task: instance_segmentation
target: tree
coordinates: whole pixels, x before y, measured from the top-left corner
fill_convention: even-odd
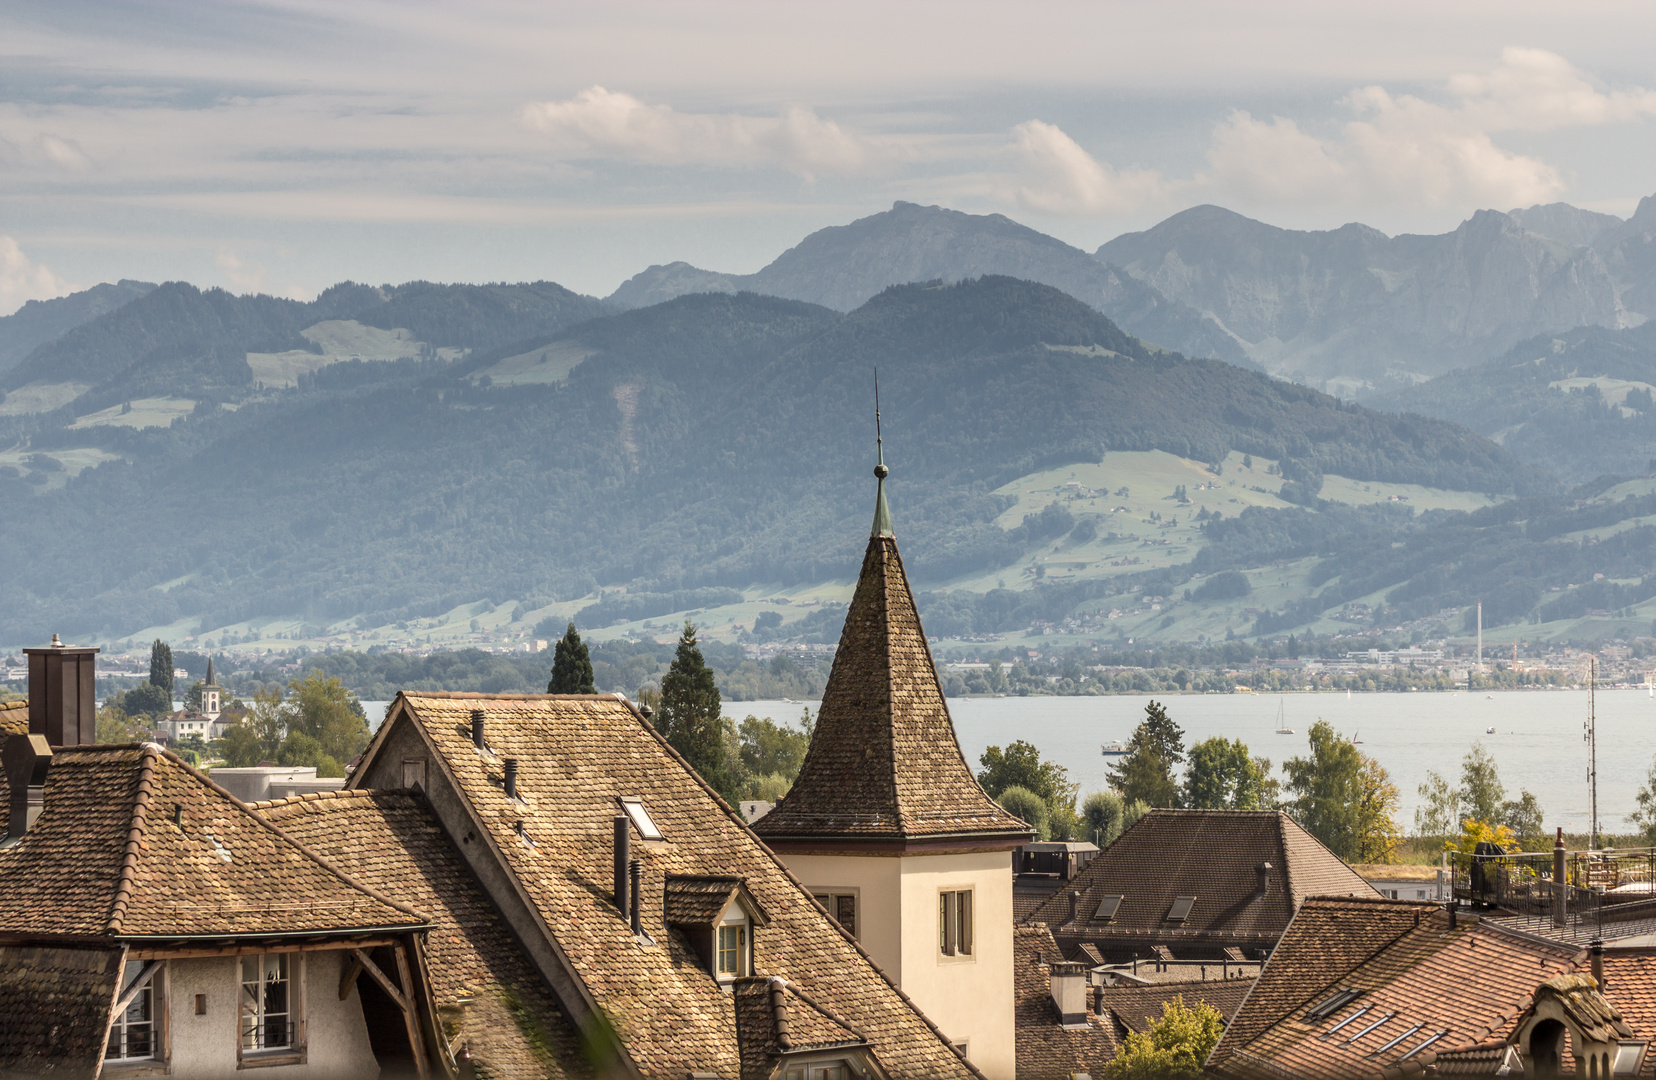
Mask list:
[[[1493,757],[1479,741],[1474,743],[1462,761],[1460,787],[1451,789],[1446,779],[1434,772],[1428,772],[1426,781],[1417,790],[1423,801],[1416,812],[1416,834],[1421,836],[1446,837],[1458,832],[1463,818],[1506,826],[1526,849],[1544,846],[1543,814],[1536,796],[1523,789],[1516,800],[1508,800]]]
[[[750,715],[741,722],[738,729],[740,742],[739,759],[744,772],[754,777],[780,773],[790,783],[797,775],[810,744],[810,733],[793,728],[777,724],[769,718],[760,718]]]
[[[1216,736],[1193,745],[1189,752],[1189,763],[1184,782],[1183,805],[1189,808],[1254,810],[1272,808],[1277,801],[1280,784],[1270,776],[1269,759],[1251,757],[1248,747],[1240,741]]]
[[[547,690],[548,694],[595,694],[594,673],[587,646],[580,638],[574,622],[570,621],[563,637],[557,642]]]
[[[721,699],[712,670],[707,666],[697,645],[696,626],[687,620],[684,624],[673,661],[662,680],[659,705],[654,718],[656,726],[667,740],[711,786],[729,801],[736,797],[735,778],[728,774],[724,749],[724,727]]]
[[[1178,805],[1178,785],[1173,776],[1173,766],[1184,762],[1182,730],[1168,717],[1164,706],[1151,699],[1145,708],[1146,717],[1136,728],[1127,753],[1119,764],[1108,768],[1108,783],[1127,802],[1142,801],[1152,806],[1171,807]]]
[[[326,751],[322,742],[302,731],[293,731],[283,742],[277,753],[276,760],[279,765],[290,767],[315,767],[317,778],[344,777],[344,771],[340,762]]]
[[[1037,841],[1044,841],[1050,838],[1047,803],[1036,793],[1026,788],[1015,785],[1005,788],[995,799],[1004,809],[1028,823],[1035,832]]]
[[[227,767],[240,768],[257,766],[260,762],[268,759],[265,747],[251,723],[245,721],[229,725],[220,739],[215,742],[214,748]]]
[[[1295,820],[1339,857],[1348,862],[1364,862],[1366,857],[1387,854],[1396,843],[1395,809],[1398,795],[1382,767],[1358,751],[1350,741],[1338,735],[1330,724],[1319,719],[1309,730],[1310,757],[1289,759],[1283,766],[1288,776],[1287,788],[1296,796],[1288,806]]]
[[[1004,752],[997,746],[990,746],[979,758],[983,769],[977,776],[978,782],[992,798],[997,798],[1006,789],[1015,786],[1025,788],[1048,804],[1065,801],[1066,795],[1073,802],[1073,785],[1069,784],[1066,769],[1056,763],[1043,760],[1038,747],[1020,739],[1008,745]]]
[[[160,688],[167,695],[170,702],[174,687],[174,671],[172,653],[169,645],[157,638],[152,644],[149,684]]]
[[[205,685],[204,680],[197,680],[190,685],[183,699],[185,709],[199,712],[202,708],[203,689]]]
[[[1129,1032],[1120,1050],[1105,1068],[1105,1076],[1113,1080],[1174,1080],[1201,1076],[1203,1065],[1222,1034],[1225,1021],[1218,1011],[1204,1002],[1198,1002],[1194,1008],[1185,1006],[1181,996],[1163,1004],[1163,1016],[1152,1022],[1145,1032]]]
[[[173,703],[168,690],[147,681],[120,695],[115,699],[119,707],[130,715],[135,716],[153,717],[171,714]]]
[[[1454,833],[1460,820],[1459,809],[1459,790],[1450,786],[1446,779],[1435,771],[1428,771],[1424,782],[1416,788],[1421,801],[1415,812],[1415,834],[1419,837],[1447,837]]]
[[[1505,789],[1499,778],[1497,765],[1481,741],[1475,741],[1462,761],[1461,780],[1458,799],[1461,811],[1465,816],[1488,822],[1500,821],[1502,804],[1505,797]]]
[[[1629,816],[1629,820],[1638,830],[1640,836],[1646,845],[1656,845],[1656,757],[1653,757],[1645,782],[1636,794],[1637,809]]]
[[[105,703],[96,713],[95,741],[100,744],[114,744],[136,742],[148,737],[149,727],[139,718],[132,717],[112,700]]]
[[[302,733],[317,741],[325,754],[341,762],[347,762],[356,757],[367,745],[370,733],[364,712],[356,697],[337,677],[329,679],[321,669],[312,669],[303,680],[296,678],[290,682],[283,717],[288,734]]]
[[[1094,792],[1083,801],[1081,814],[1089,832],[1089,839],[1101,848],[1106,846],[1119,836],[1124,827],[1125,806],[1120,796],[1113,792]]]

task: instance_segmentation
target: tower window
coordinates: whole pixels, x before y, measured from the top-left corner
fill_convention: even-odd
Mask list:
[[[973,954],[974,940],[973,890],[942,891],[940,895],[939,936],[940,952],[946,956],[969,956]]]

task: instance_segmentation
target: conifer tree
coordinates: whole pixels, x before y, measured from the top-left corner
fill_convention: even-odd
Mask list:
[[[547,694],[595,694],[594,673],[587,646],[582,642],[574,623],[569,621],[565,635],[557,642]]]
[[[1145,707],[1146,717],[1135,731],[1129,745],[1129,751],[1118,766],[1108,767],[1108,782],[1125,802],[1141,800],[1153,807],[1176,807],[1179,799],[1178,785],[1173,776],[1173,767],[1184,761],[1182,731],[1168,716],[1164,706],[1153,700]]]
[[[725,765],[724,723],[721,716],[722,704],[713,671],[706,665],[696,640],[696,627],[686,620],[669,670],[662,680],[659,707],[654,718],[655,725],[673,748],[678,751],[705,780],[728,799],[732,793],[725,789],[733,787]]]
[[[152,645],[149,682],[165,691],[170,700],[174,686],[174,667],[170,646],[157,638]]]

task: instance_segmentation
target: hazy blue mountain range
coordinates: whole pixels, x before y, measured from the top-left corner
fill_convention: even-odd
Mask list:
[[[1123,235],[1100,247],[1096,255],[1215,320],[1244,345],[1250,357],[1272,373],[1349,393],[1390,389],[1503,354],[1524,338],[1586,326],[1631,328],[1656,315],[1656,197],[1649,197],[1629,221],[1556,203],[1508,213],[1479,211],[1450,234],[1389,236],[1357,223],[1326,232],[1279,229],[1211,205],[1184,210],[1145,232]]]
[[[334,359],[281,390],[237,370],[221,351],[232,338],[274,348],[291,309],[259,302],[233,313],[227,298],[174,286],[165,310],[191,311],[204,338],[192,348],[179,328],[118,350],[113,326],[132,327],[144,298],[75,331],[100,347],[83,356],[36,353],[33,374],[70,369],[118,386],[147,385],[152,403],[76,415],[110,396],[101,382],[56,412],[11,419],[13,448],[0,457],[0,640],[30,640],[42,630],[123,632],[193,616],[214,627],[269,613],[384,624],[487,597],[535,605],[613,585],[650,593],[828,580],[846,575],[870,513],[872,369],[880,369],[894,508],[916,580],[937,583],[1006,565],[1076,526],[1059,508],[1012,528],[996,520],[1013,502],[995,489],[1032,471],[1152,449],[1209,462],[1236,451],[1282,462],[1283,492],[1316,508],[1323,475],[1503,494],[1544,494],[1552,484],[1486,438],[1441,420],[1383,415],[1240,367],[1149,348],[1082,303],[1050,287],[997,276],[958,284],[891,287],[850,313],[756,294],[690,296],[451,359],[427,348],[380,361]],[[577,302],[546,288],[434,291],[431,325],[453,342],[474,333],[464,315],[508,295],[522,298],[524,327],[570,316]],[[1368,517],[1286,509],[1285,539],[1248,541],[1268,561],[1303,539],[1302,517],[1331,522],[1311,543],[1318,552],[1375,529]],[[319,300],[308,316],[385,310],[337,303],[353,286]],[[183,402],[170,424],[141,418],[170,401]],[[1016,604],[950,618],[1003,620]],[[206,369],[215,396],[188,397]],[[178,364],[177,356],[218,357],[211,365]]]
[[[150,283],[123,279],[117,283],[103,283],[65,297],[46,300],[30,300],[14,313],[0,318],[0,372],[6,371],[38,347],[59,337],[73,328],[147,294],[157,286]]]

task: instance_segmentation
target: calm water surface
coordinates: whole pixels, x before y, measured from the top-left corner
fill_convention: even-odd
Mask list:
[[[1399,825],[1411,830],[1419,785],[1431,769],[1456,781],[1460,761],[1473,742],[1481,740],[1495,758],[1510,799],[1526,788],[1539,798],[1547,824],[1585,832],[1588,817],[1587,752],[1582,729],[1589,710],[1586,690],[1493,693],[1291,694],[1280,696],[1286,723],[1296,735],[1275,735],[1278,695],[1157,695],[1185,734],[1186,746],[1214,735],[1239,739],[1278,766],[1286,759],[1308,753],[1306,731],[1320,717],[1344,735],[1362,740],[1362,749],[1387,769],[1400,791]],[[949,702],[961,746],[974,769],[985,748],[1021,739],[1034,743],[1046,758],[1064,765],[1084,793],[1105,788],[1107,759],[1100,754],[1100,743],[1130,738],[1149,696],[963,698]],[[1599,691],[1597,697],[1600,828],[1621,830],[1656,755],[1656,701],[1644,690]],[[765,715],[779,721],[797,719],[802,705],[775,701],[725,702],[727,716]]]

